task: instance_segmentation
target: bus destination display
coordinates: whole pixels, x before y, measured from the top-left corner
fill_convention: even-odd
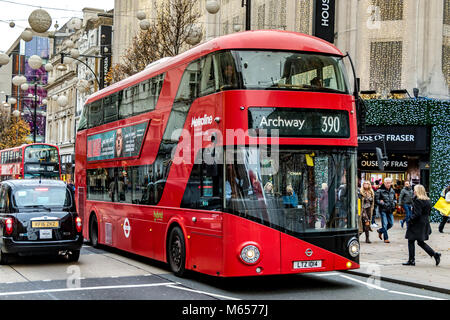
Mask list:
[[[283,108],[249,108],[248,117],[250,135],[253,128],[256,131],[263,129],[267,130],[267,135],[270,136],[276,133],[271,130],[278,130],[279,137],[325,137],[348,138],[350,134],[348,111],[317,109]]]

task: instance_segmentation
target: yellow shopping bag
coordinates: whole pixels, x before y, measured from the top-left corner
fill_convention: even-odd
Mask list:
[[[449,203],[442,197],[440,197],[440,198],[434,206],[435,209],[441,212],[441,214],[446,215],[444,216],[449,216],[450,212],[450,203]]]

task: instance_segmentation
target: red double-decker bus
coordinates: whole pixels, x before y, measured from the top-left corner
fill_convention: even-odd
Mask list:
[[[21,146],[13,148],[0,150],[0,179],[1,181],[13,179],[33,179],[37,178],[48,179],[55,179],[59,180],[61,178],[59,150],[57,146],[43,143],[35,143],[33,144],[25,144]]]
[[[355,97],[351,95],[343,64],[343,54],[330,43],[308,35],[285,31],[263,30],[237,33],[214,39],[176,56],[151,64],[147,69],[90,96],[85,104],[77,134],[75,175],[79,215],[85,220],[84,236],[95,245],[99,243],[168,263],[175,274],[181,276],[187,269],[221,277],[284,274],[360,268],[357,215],[356,166],[357,129]]]

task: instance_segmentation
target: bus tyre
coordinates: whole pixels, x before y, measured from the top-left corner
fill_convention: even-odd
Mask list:
[[[182,230],[178,227],[176,227],[171,230],[169,237],[168,246],[168,260],[170,267],[172,271],[176,276],[181,277],[184,275],[185,271],[186,252],[185,247],[185,242]]]
[[[89,237],[91,244],[94,248],[98,248],[98,225],[97,220],[95,215],[92,215],[91,220],[90,218],[89,233]]]

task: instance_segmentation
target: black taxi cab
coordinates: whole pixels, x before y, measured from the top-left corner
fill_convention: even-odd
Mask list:
[[[78,261],[83,242],[82,229],[82,222],[76,211],[74,196],[63,181],[49,180],[8,180],[0,183],[0,264],[6,264],[10,261],[11,255],[32,255],[51,254],[60,255],[70,262]]]

